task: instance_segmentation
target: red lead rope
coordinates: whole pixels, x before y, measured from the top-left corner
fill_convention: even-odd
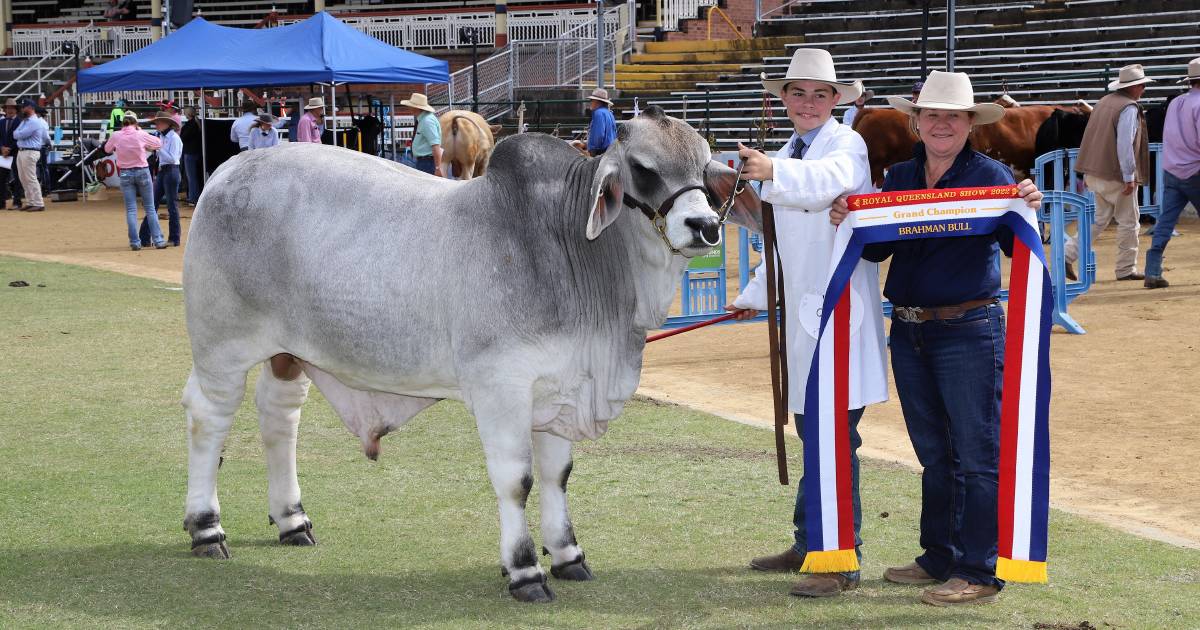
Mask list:
[[[737,313],[727,313],[727,314],[708,320],[687,326],[650,336],[646,339],[646,343],[648,343],[676,335],[694,330],[729,320],[735,318]]]

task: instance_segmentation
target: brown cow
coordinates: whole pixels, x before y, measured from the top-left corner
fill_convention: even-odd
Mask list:
[[[439,120],[442,132],[443,165],[449,164],[452,170],[446,174],[466,180],[485,174],[490,156],[495,144],[494,134],[499,132],[500,125],[489,126],[486,120],[477,113],[463,110],[451,110],[440,115]]]
[[[1004,117],[996,123],[974,127],[970,137],[972,148],[1009,166],[1019,180],[1029,175],[1037,156],[1035,144],[1038,129],[1056,108],[1074,112],[1080,109],[1079,105],[1066,106],[1019,106],[1006,108]],[[911,158],[913,146],[919,138],[910,130],[908,114],[890,108],[868,108],[858,112],[852,127],[862,135],[868,147],[868,155],[872,171],[872,182],[881,187],[883,180],[883,171],[892,165]]]

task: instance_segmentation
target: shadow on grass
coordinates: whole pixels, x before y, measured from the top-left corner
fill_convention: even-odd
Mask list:
[[[511,600],[496,567],[473,560],[460,568],[435,570],[382,566],[371,572],[341,572],[326,565],[337,558],[317,558],[310,549],[251,550],[265,545],[264,541],[245,541],[233,549],[233,559],[222,562],[193,558],[183,545],[141,543],[31,551],[0,550],[9,569],[0,579],[0,608],[55,610],[121,624],[138,623],[174,627],[236,624],[244,628],[262,624],[331,626],[444,624],[452,627],[478,625],[536,625],[586,622],[585,627],[655,627],[735,624],[740,627],[766,627],[850,617],[877,627],[921,627],[931,622],[931,610],[916,602],[917,590],[865,581],[862,590],[837,599],[803,600],[785,595],[794,576],[756,574],[740,567],[709,567],[686,570],[646,568],[597,570],[597,582],[572,583],[550,580],[559,598],[551,605],[526,605]],[[983,620],[966,609],[955,615],[955,622],[969,627]]]

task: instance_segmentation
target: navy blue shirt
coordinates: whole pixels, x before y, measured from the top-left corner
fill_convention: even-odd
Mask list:
[[[949,306],[999,296],[1001,284],[998,254],[1001,249],[1011,257],[1014,236],[1011,229],[1002,226],[991,235],[917,239],[867,245],[862,258],[878,263],[892,256],[884,288],[884,296],[895,305],[927,307]],[[934,188],[978,187],[1016,184],[1013,173],[1007,166],[971,149],[968,143]],[[881,190],[885,192],[926,189],[924,143],[917,143],[914,148],[914,158],[890,167]]]

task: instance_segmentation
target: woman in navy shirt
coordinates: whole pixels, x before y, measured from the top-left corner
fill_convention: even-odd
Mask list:
[[[891,258],[883,295],[895,305],[890,341],[893,373],[909,435],[922,467],[921,556],[908,566],[889,568],[884,578],[902,584],[938,584],[923,592],[922,601],[939,606],[994,601],[1003,585],[996,577],[1000,404],[1005,341],[1004,314],[999,302],[1000,282],[999,251],[1011,256],[1014,234],[1006,227],[996,233],[981,236],[919,239],[866,246],[863,257],[875,263]],[[968,139],[973,126],[998,121],[1005,111],[996,104],[976,104],[967,74],[931,72],[916,103],[897,97],[888,98],[897,109],[908,112],[921,142],[914,147],[914,159],[892,166],[885,179],[883,191],[1011,185],[1015,182],[1010,168],[971,149]],[[1027,179],[1020,184],[1020,193],[1030,207],[1038,208],[1043,194]],[[838,200],[830,216],[835,225],[846,216],[845,202]]]

